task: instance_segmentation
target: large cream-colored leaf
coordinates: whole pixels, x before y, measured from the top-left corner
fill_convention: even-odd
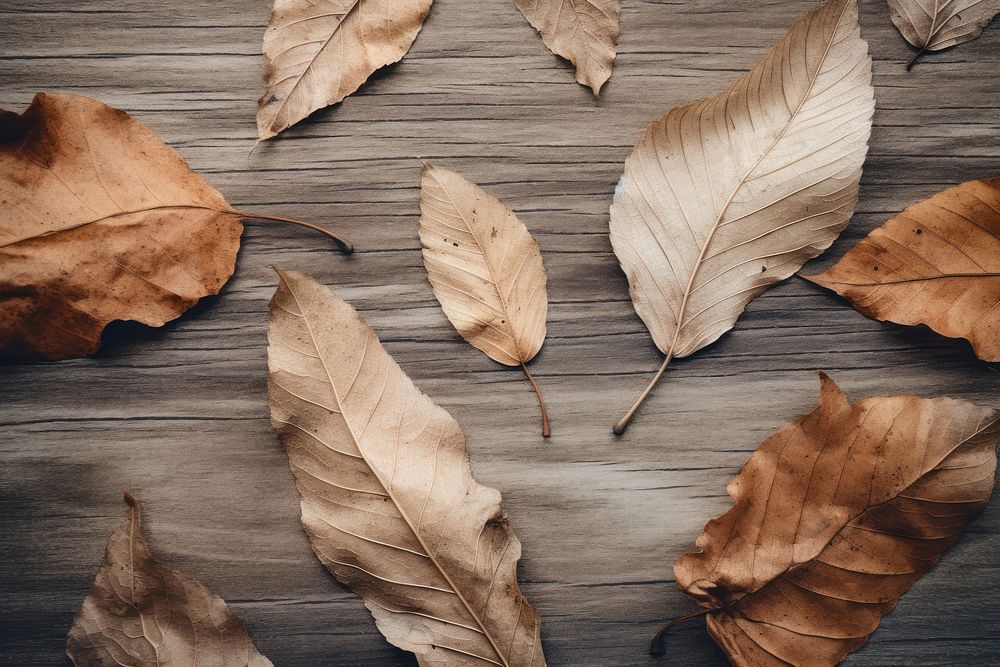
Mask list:
[[[908,325],[925,324],[942,335],[969,340],[978,356],[987,361],[1000,361],[1000,177],[967,182],[939,193],[910,207],[875,230],[845,254],[839,262],[823,273],[806,278],[849,299],[856,308],[869,317]]]
[[[418,390],[387,353],[370,327],[350,306],[314,280],[294,272],[280,272],[280,284],[270,304],[269,387],[272,421],[284,443],[301,497],[302,522],[318,557],[338,579],[361,595],[383,634],[395,645],[415,653],[421,665],[499,665],[503,667],[543,667],[538,615],[519,590],[515,570],[522,550],[500,507],[500,493],[474,481],[462,432],[451,416]]]
[[[259,101],[257,114],[258,134],[261,140],[271,138],[321,108],[339,102],[354,92],[377,70],[402,58],[416,39],[433,0],[275,0],[263,43],[264,73],[267,89]]]
[[[577,82],[590,87],[595,95],[599,95],[601,87],[611,76],[619,32],[620,0],[514,0],[516,6],[540,34],[546,46],[554,53],[568,60],[575,65]]]
[[[869,398],[851,405],[833,381],[823,375],[819,407],[768,437],[727,488],[735,503],[727,513],[709,522],[697,542],[700,551],[682,556],[674,567],[678,586],[707,610],[707,628],[734,665],[741,667],[833,666],[862,646],[909,588],[934,565],[988,503],[994,484],[1000,428],[1000,412],[952,399],[903,396]]]
[[[796,23],[754,69],[717,96],[676,108],[648,128],[629,157],[611,208],[611,242],[629,281],[633,304],[666,359],[650,385],[615,429],[619,434],[673,358],[686,356],[708,345],[730,330],[748,303],[768,287],[794,274],[806,261],[824,251],[848,224],[856,203],[862,164],[866,156],[874,105],[870,56],[859,32],[857,0],[831,0]]]
[[[535,357],[545,340],[547,306],[546,273],[538,247],[525,226],[508,207],[456,173],[425,163],[422,171],[420,236],[424,263],[435,294],[450,321],[467,341],[496,361],[509,366],[521,366],[537,394],[543,417],[543,435],[548,436],[548,418],[538,387],[525,364]]]
[[[272,663],[256,650],[243,625],[222,599],[197,582],[174,570],[165,567],[153,558],[143,536],[139,503],[126,493],[125,498],[130,507],[129,518],[108,540],[104,561],[68,635],[66,654],[77,667],[185,667],[272,667]]]
[[[979,36],[985,27],[1000,10],[1000,0],[888,0],[891,19],[907,41],[920,49],[907,66],[908,70],[925,51],[936,51],[969,41]]]

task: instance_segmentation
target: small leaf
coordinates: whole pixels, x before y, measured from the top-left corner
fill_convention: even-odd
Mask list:
[[[272,663],[257,652],[243,625],[222,599],[197,582],[153,559],[143,537],[139,504],[126,492],[125,498],[130,507],[129,518],[110,538],[103,563],[69,633],[66,653],[77,667],[119,667],[124,664],[136,667],[194,667],[200,665],[223,667],[272,667]]]
[[[473,479],[462,432],[451,416],[418,390],[381,345],[374,332],[350,306],[314,280],[295,272],[279,272],[280,284],[270,304],[268,380],[272,422],[284,443],[300,495],[303,525],[319,559],[339,580],[362,596],[383,635],[396,646],[415,653],[420,665],[498,665],[502,667],[542,667],[545,663],[540,643],[538,615],[519,590],[515,570],[522,550],[500,507],[500,494]]]
[[[611,75],[619,32],[620,0],[514,0],[516,7],[540,34],[545,44],[553,53],[568,60],[576,66],[576,78],[579,83],[591,88],[595,96],[599,94],[601,88]]]
[[[456,173],[425,163],[422,171],[420,235],[423,260],[435,294],[448,318],[465,340],[499,363],[510,366],[520,366],[534,389],[541,408],[544,438],[550,436],[547,412],[536,382],[526,366],[542,348],[546,333],[547,296],[546,289],[547,276],[538,247],[525,226],[508,207]]]
[[[857,0],[831,0],[796,23],[754,69],[717,96],[676,108],[648,128],[629,157],[611,208],[611,242],[629,282],[634,307],[666,358],[657,374],[627,414],[614,427],[620,434],[673,359],[687,356],[707,346],[731,329],[749,302],[772,285],[793,275],[805,262],[826,250],[848,223],[853,213],[874,110],[874,95],[867,44],[860,37]]]
[[[432,0],[275,0],[263,43],[265,91],[258,104],[257,121],[259,140],[271,138],[319,109],[339,102],[354,92],[377,70],[401,59],[415,40],[430,9]]]
[[[71,94],[38,94],[22,116],[0,111],[0,359],[61,359],[91,354],[99,348],[102,330],[112,320],[132,320],[157,327],[177,317],[206,295],[217,294],[232,274],[243,228],[240,218],[257,217],[302,225],[326,233],[343,245],[332,233],[300,221],[233,210],[222,196],[191,169],[180,156],[130,115],[92,99]]]
[[[919,50],[905,68],[910,69],[925,51],[937,51],[972,40],[979,36],[985,27],[1000,10],[1000,0],[888,0],[891,19],[905,39]]]
[[[823,273],[804,278],[844,296],[862,313],[875,319],[908,325],[925,324],[942,335],[969,340],[978,357],[988,361],[1000,361],[1000,177],[967,182],[944,191],[909,207],[861,240],[835,265]]]
[[[924,399],[913,396],[877,397],[850,404],[833,381],[823,375],[819,407],[767,438],[727,488],[735,503],[731,511],[709,522],[697,542],[700,552],[683,555],[674,566],[678,586],[709,612],[705,620],[711,635],[736,666],[834,665],[862,646],[906,591],[941,557],[985,506],[993,491],[1000,412],[947,398]]]

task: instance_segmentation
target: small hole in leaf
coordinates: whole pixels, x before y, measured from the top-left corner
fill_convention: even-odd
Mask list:
[[[922,229],[916,229],[915,232],[918,235],[922,234]]]
[[[766,272],[766,266],[762,266],[761,269],[761,273]]]
[[[876,270],[876,273],[879,269],[878,265],[875,265],[873,268],[875,272]]]
[[[456,242],[454,242],[451,244],[455,247],[457,247],[460,245]]]

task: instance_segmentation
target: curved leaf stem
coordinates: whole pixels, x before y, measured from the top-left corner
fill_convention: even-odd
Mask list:
[[[910,60],[905,67],[906,71],[910,71],[915,64],[922,55],[927,51],[926,47],[921,47],[917,52]]]
[[[708,609],[703,609],[680,616],[667,623],[655,634],[650,643],[649,651],[651,655],[657,656],[661,656],[665,654],[665,634],[674,626],[706,615],[714,610]]]
[[[550,437],[550,426],[546,406],[537,383],[527,368],[524,362],[521,362],[521,367],[525,375],[530,382],[533,388],[539,403],[541,411],[542,423],[542,436],[546,438]]]
[[[341,251],[347,254],[353,254],[353,247],[348,243],[333,232],[313,224],[295,219],[259,213],[246,212],[235,210],[225,211],[225,212],[246,218],[288,223],[301,226],[321,233],[333,239]]]
[[[657,373],[649,383],[627,413],[614,425],[613,429],[614,435],[620,435],[624,432],[635,413],[652,391],[664,373],[673,357],[673,351],[667,356]]]

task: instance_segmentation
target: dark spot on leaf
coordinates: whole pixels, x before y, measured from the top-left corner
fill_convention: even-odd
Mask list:
[[[922,234],[922,229],[916,229],[915,232],[918,235]]]
[[[762,266],[761,269],[761,273],[766,272],[766,266]]]
[[[454,242],[452,243],[453,247],[457,247],[460,245],[456,242]]]
[[[874,265],[873,270],[877,272],[879,269],[878,265]]]

